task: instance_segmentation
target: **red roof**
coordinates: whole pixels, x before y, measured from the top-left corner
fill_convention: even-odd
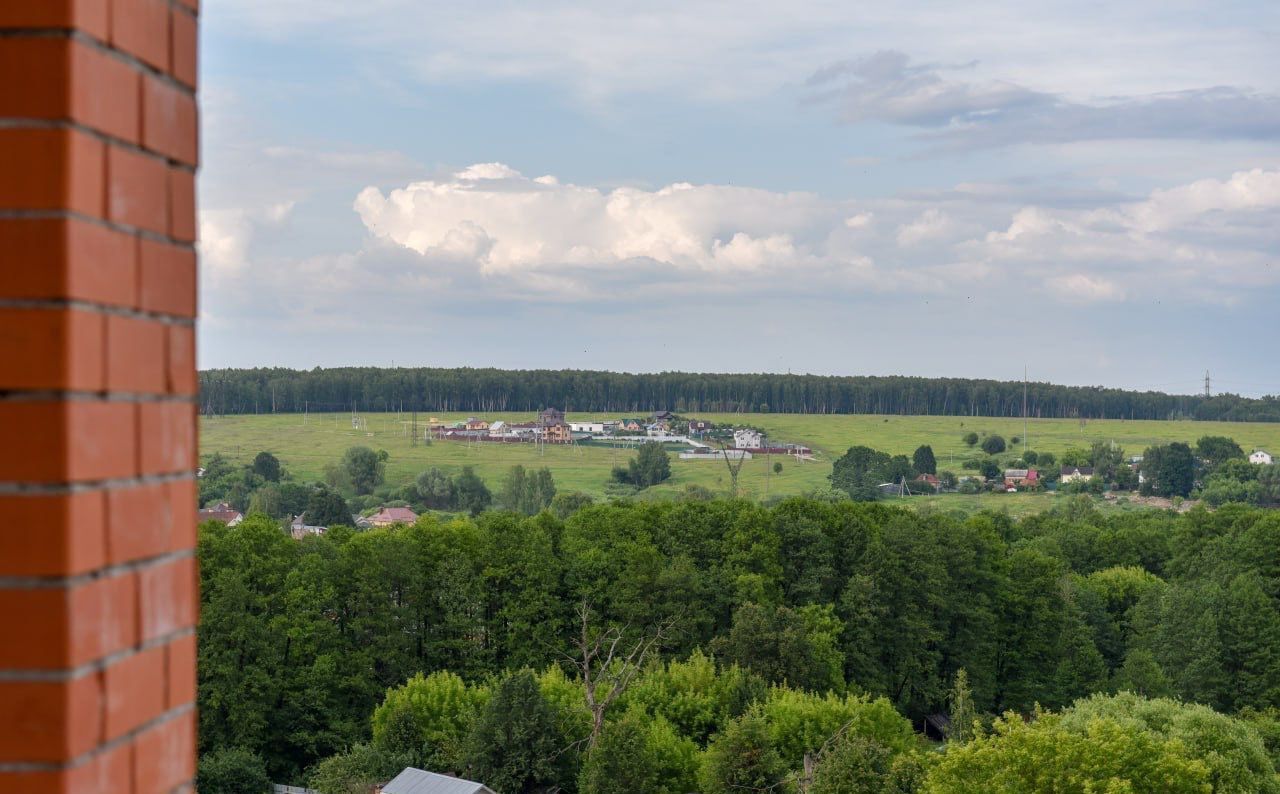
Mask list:
[[[418,517],[416,513],[407,507],[384,507],[376,513],[368,518],[370,522],[379,523],[403,523],[410,524],[415,522]]]
[[[211,520],[215,520],[226,523],[243,518],[242,514],[238,511],[228,507],[220,506],[214,508],[198,510],[198,522],[202,522]]]

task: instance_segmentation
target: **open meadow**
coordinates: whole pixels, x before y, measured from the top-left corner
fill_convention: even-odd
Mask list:
[[[219,453],[235,461],[248,463],[258,451],[271,451],[298,480],[322,479],[325,466],[338,460],[348,446],[363,445],[388,451],[387,483],[406,483],[433,465],[452,473],[469,464],[495,489],[510,466],[550,467],[559,491],[582,491],[598,498],[604,496],[612,466],[626,463],[631,451],[609,447],[446,442],[412,445],[407,430],[409,415],[393,413],[362,414],[366,430],[352,430],[349,414],[287,414],[204,417],[201,421],[201,456]],[[966,432],[998,433],[1009,439],[1023,434],[1023,420],[985,417],[748,414],[698,414],[698,418],[763,428],[775,442],[804,444],[814,450],[814,460],[805,462],[782,456],[758,456],[744,463],[739,480],[740,493],[749,498],[797,494],[825,486],[833,461],[850,446],[860,444],[895,454],[909,454],[922,443],[932,445],[940,468],[962,472],[961,461],[976,454],[960,440]],[[1232,436],[1246,451],[1256,448],[1280,451],[1280,424],[1177,421],[1075,420],[1032,419],[1026,422],[1032,450],[1058,454],[1073,446],[1087,447],[1094,441],[1115,442],[1129,454],[1140,454],[1148,445],[1176,441],[1192,442],[1204,435]],[[674,495],[691,483],[727,494],[730,480],[724,461],[683,461],[672,455],[672,479],[645,493],[653,499]],[[1018,515],[1050,507],[1055,496],[1048,494],[988,494],[980,496],[947,495],[913,501],[969,511],[987,507],[1003,507]],[[530,421],[533,414],[484,414],[486,420]],[[446,422],[467,418],[465,414],[433,414]],[[572,420],[617,418],[574,413]],[[783,462],[781,475],[771,472],[774,462]],[[420,423],[430,417],[419,413]]]

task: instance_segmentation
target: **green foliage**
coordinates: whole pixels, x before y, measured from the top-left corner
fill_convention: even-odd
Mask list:
[[[657,792],[659,788],[657,762],[649,746],[647,733],[639,718],[626,714],[622,719],[606,725],[598,742],[586,756],[578,780],[579,794],[631,794],[635,792]]]
[[[1077,447],[1072,447],[1063,452],[1061,459],[1061,465],[1069,467],[1087,467],[1091,465],[1091,450],[1082,449]]]
[[[704,794],[742,794],[775,791],[787,775],[787,767],[775,748],[766,722],[760,716],[746,716],[732,722],[725,731],[715,736],[707,749],[699,775],[700,791]]]
[[[336,489],[353,491],[356,495],[370,494],[384,481],[386,452],[378,453],[367,447],[357,446],[347,449],[339,463],[326,472],[326,478],[329,484]]]
[[[972,448],[972,447],[976,446],[979,440],[979,435],[975,432],[971,431],[963,435],[962,439],[963,443]]]
[[[322,794],[368,794],[375,785],[389,780],[411,764],[412,759],[408,756],[390,755],[366,743],[359,743],[345,751],[324,759],[317,764],[308,775],[308,786]]]
[[[550,506],[556,494],[556,490],[550,469],[544,467],[528,474],[523,466],[518,465],[511,468],[503,484],[500,499],[502,506],[506,509],[526,515],[534,515]]]
[[[1004,438],[997,434],[992,434],[983,439],[980,447],[989,455],[996,455],[1004,452],[1006,448],[1006,443]]]
[[[809,794],[909,794],[916,791],[924,773],[924,764],[915,754],[896,754],[873,740],[853,734],[845,733],[835,738],[817,757],[812,784],[808,790]]]
[[[614,480],[620,483],[632,485],[640,489],[648,488],[669,479],[671,475],[670,456],[661,442],[647,442],[640,445],[635,456],[629,462],[627,468],[615,467],[612,474]]]
[[[1195,456],[1203,462],[1206,468],[1211,472],[1229,460],[1246,460],[1245,452],[1234,439],[1223,436],[1204,435],[1195,444]]]
[[[649,669],[632,687],[626,695],[629,702],[668,722],[681,734],[703,745],[711,735],[745,712],[752,702],[763,697],[767,689],[763,680],[735,665],[719,669],[714,660],[696,649],[686,661],[672,660]]]
[[[481,478],[475,474],[473,467],[465,465],[454,480],[454,487],[456,494],[456,506],[474,516],[478,515],[490,506],[492,502],[492,494]]]
[[[1143,487],[1152,494],[1165,497],[1180,496],[1185,497],[1189,495],[1195,482],[1195,461],[1190,448],[1186,443],[1175,442],[1170,444],[1150,447],[1144,452],[1142,467],[1147,479]]]
[[[1095,691],[1167,692],[1227,711],[1277,706],[1280,576],[1280,513],[1234,505],[1214,511],[1102,513],[1090,501],[1061,500],[1054,512],[1018,521],[1000,513],[966,517],[839,500],[791,498],[766,508],[739,499],[587,505],[562,522],[547,510],[533,517],[498,511],[447,522],[427,514],[416,525],[356,532],[342,526],[296,543],[272,520],[255,515],[236,528],[207,525],[200,534],[201,606],[199,711],[201,752],[238,746],[263,756],[271,780],[296,780],[319,760],[373,742],[341,763],[364,769],[373,752],[462,772],[462,759],[447,750],[475,727],[462,694],[483,691],[510,669],[541,669],[535,683],[565,747],[585,737],[589,727],[580,684],[555,664],[572,651],[576,606],[587,601],[601,623],[636,636],[671,618],[677,625],[605,720],[634,712],[668,732],[663,768],[690,770],[689,752],[750,713],[781,732],[769,739],[791,773],[849,720],[846,711],[883,715],[890,726],[948,710],[959,669],[966,670],[976,713],[1062,707]],[[577,780],[575,751],[562,755],[565,786]],[[414,698],[448,704],[432,711]]]
[[[282,498],[279,488],[274,484],[267,484],[253,492],[249,501],[247,513],[256,513],[277,519],[285,515],[282,505]]]
[[[426,507],[433,510],[452,510],[457,506],[458,496],[455,484],[447,474],[436,467],[432,467],[419,474],[416,480],[415,487],[418,496]]]
[[[1280,780],[1258,732],[1247,722],[1218,713],[1205,706],[1164,699],[1147,699],[1130,692],[1112,696],[1097,695],[1081,701],[1063,713],[1061,723],[1063,730],[1086,734],[1099,722],[1113,723],[1129,732],[1141,732],[1164,746],[1172,748],[1206,768],[1213,791],[1264,794],[1280,793]]]
[[[951,694],[948,699],[948,715],[950,722],[947,738],[948,742],[962,744],[973,738],[978,717],[969,683],[967,671],[963,667],[956,672]]]
[[[731,632],[716,647],[728,659],[774,683],[786,683],[813,691],[842,690],[844,686],[842,669],[844,660],[839,641],[842,625],[835,615],[833,606],[809,605],[796,610],[784,606],[768,607],[745,603],[735,611]]]
[[[780,462],[775,462],[772,467],[772,470],[775,475],[781,474],[783,470],[783,464]]]
[[[480,709],[488,699],[488,690],[467,686],[459,676],[447,671],[439,671],[425,677],[420,672],[400,687],[389,689],[385,698],[372,715],[373,746],[387,754],[413,757],[416,766],[432,769],[460,769],[463,744]]]
[[[1039,714],[1031,723],[1010,712],[996,721],[991,734],[980,736],[965,744],[950,746],[929,773],[922,791],[928,794],[955,794],[959,792],[1010,794],[1038,791],[1122,794],[1206,794],[1211,791],[1208,768],[1200,761],[1189,757],[1181,746],[1161,741],[1148,733],[1108,720],[1097,720],[1084,725],[1082,730],[1068,730],[1059,715]]]
[[[767,727],[771,745],[790,768],[799,768],[805,755],[817,753],[830,737],[840,732],[872,740],[894,752],[907,752],[916,747],[916,740],[910,725],[886,698],[871,699],[867,696],[841,696],[831,693],[820,695],[783,688],[773,688],[763,702],[757,705],[751,713],[763,719]]]
[[[269,452],[263,451],[257,454],[253,461],[252,466],[253,472],[268,482],[278,482],[281,478],[282,472],[280,462],[274,455]]]
[[[311,494],[306,505],[305,518],[309,525],[330,527],[339,525],[348,526],[353,524],[352,514],[345,500],[337,491],[321,488]]]
[[[210,752],[200,757],[197,774],[197,788],[203,794],[265,794],[271,790],[271,782],[267,775],[265,763],[261,756],[249,750],[237,747],[227,747]]]
[[[563,520],[582,509],[594,504],[594,499],[588,494],[581,492],[572,492],[570,493],[557,493],[551,501],[550,510],[557,518]]]
[[[998,462],[992,459],[987,459],[980,462],[979,471],[985,479],[995,479],[1001,477],[1002,470]]]
[[[913,470],[918,474],[937,474],[937,468],[936,460],[931,446],[926,445],[922,445],[915,450],[912,459]]]
[[[854,446],[833,464],[833,471],[829,478],[833,488],[846,492],[856,501],[873,501],[879,497],[878,485],[887,482],[897,483],[915,478],[911,462],[904,456],[894,456],[863,446]]]
[[[544,698],[532,673],[521,671],[507,676],[497,686],[492,697],[477,717],[467,741],[466,766],[468,778],[484,781],[491,788],[504,794],[525,794],[550,790],[573,779],[565,757],[569,742],[559,728],[555,711]]]

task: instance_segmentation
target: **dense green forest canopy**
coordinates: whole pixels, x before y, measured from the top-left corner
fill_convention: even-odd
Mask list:
[[[506,411],[537,411],[550,405],[575,412],[645,413],[656,410],[683,412],[777,412],[781,413],[1022,416],[1024,383],[978,379],[770,374],[710,374],[671,372],[640,374],[577,370],[527,370],[352,367],[304,370],[274,368],[206,370],[200,373],[201,403],[205,412],[223,414],[351,410]],[[1255,399],[1226,394],[1210,397],[1034,383],[1027,386],[1027,410],[1032,417],[1161,420],[1175,418],[1228,421],[1280,421],[1280,397]]]
[[[528,772],[571,792],[580,781],[608,780],[598,764],[623,764],[651,742],[673,745],[663,758],[698,776],[700,791],[736,790],[734,780],[774,780],[799,768],[802,752],[816,752],[851,719],[881,726],[877,745],[841,749],[828,768],[909,776],[917,790],[957,790],[896,768],[896,720],[919,731],[926,716],[955,711],[957,678],[966,670],[965,713],[1032,715],[1039,706],[1062,714],[1027,731],[1014,719],[928,774],[963,779],[990,774],[1015,782],[1037,767],[1010,767],[1016,759],[1075,741],[1082,755],[1107,745],[1166,765],[1151,775],[1179,775],[1196,791],[1217,772],[1203,764],[1209,751],[1187,740],[1165,745],[1179,719],[1192,729],[1210,719],[1154,700],[1151,735],[1125,715],[1138,707],[1103,703],[1089,719],[1075,717],[1079,698],[1126,691],[1153,698],[1173,697],[1240,717],[1221,729],[1240,734],[1256,776],[1260,738],[1240,721],[1263,724],[1273,766],[1280,742],[1280,512],[1244,506],[1102,515],[1082,496],[1049,513],[1016,521],[1002,514],[919,513],[882,504],[795,498],[767,507],[739,500],[591,505],[567,516],[490,511],[473,518],[424,517],[413,525],[359,532],[339,527],[297,543],[265,516],[252,516],[236,528],[207,523],[201,530],[200,742],[213,770],[227,770],[229,747],[261,759],[278,783],[350,774],[432,757],[456,771],[488,768],[493,736],[505,735],[501,709],[485,711],[490,699],[551,704],[536,720],[557,722],[567,748],[583,724],[556,714],[583,714],[583,693],[573,661],[583,605],[589,605],[594,626],[626,637],[660,637],[640,677],[605,714],[608,727],[639,709],[644,729],[675,734],[637,738],[635,724],[599,741],[618,748],[616,758],[564,755],[568,768],[537,766],[548,748],[530,747]],[[461,681],[403,699],[430,714],[375,715],[379,706],[419,673],[438,683],[445,671]],[[742,746],[760,749],[761,768],[739,768]],[[1106,780],[1110,755],[1100,749],[1097,766],[1081,772]],[[452,738],[433,734],[440,719],[454,725]],[[1222,791],[1265,791],[1256,782]],[[815,724],[795,715],[831,713]]]

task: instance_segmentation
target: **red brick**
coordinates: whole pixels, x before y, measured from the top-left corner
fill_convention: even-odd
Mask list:
[[[167,0],[112,0],[110,42],[114,46],[161,70],[167,70],[169,66],[169,25]]]
[[[106,154],[107,195],[106,213],[109,220],[162,234],[168,230],[167,170],[163,160],[111,145]]]
[[[196,696],[197,666],[197,653],[196,636],[192,634],[174,640],[167,646],[168,682],[167,707],[171,709],[195,701]]]
[[[181,242],[193,242],[197,239],[196,216],[195,174],[191,171],[181,168],[169,168],[169,236]]]
[[[197,390],[195,351],[195,337],[194,328],[190,326],[170,325],[168,349],[169,355],[169,369],[168,388],[171,393],[179,395],[194,395]]]
[[[138,571],[142,642],[147,642],[195,625],[198,607],[197,600],[197,575],[194,559],[188,557],[167,563],[160,563],[142,568]]]
[[[74,767],[49,770],[0,773],[0,794],[28,794],[33,791],[42,794],[113,794],[132,791],[132,763],[133,747],[129,744],[124,744],[95,755],[87,761]]]
[[[137,472],[137,423],[135,406],[127,402],[65,401],[0,401],[0,436],[5,442],[5,454],[0,456],[0,480],[22,482],[69,482],[132,476]]]
[[[107,560],[114,564],[156,556],[169,552],[173,545],[174,516],[172,495],[167,484],[151,484],[110,489],[106,495]]]
[[[104,147],[101,142],[80,131],[54,128],[16,128],[0,128],[0,209],[56,210],[68,209],[98,217],[103,216]]]
[[[197,87],[198,71],[198,34],[196,17],[175,7],[171,13],[171,74],[178,81],[192,88]]]
[[[41,0],[37,2],[10,2],[0,3],[0,29],[42,28],[63,29],[79,29],[101,40],[107,39],[108,23],[107,0]]]
[[[143,82],[143,145],[147,148],[189,165],[197,165],[198,129],[195,97],[179,89],[172,84],[149,75]]]
[[[198,490],[194,479],[190,478],[172,481],[168,485],[168,493],[173,519],[173,528],[170,551],[180,551],[194,548],[197,543],[197,530]]]
[[[100,390],[103,384],[102,362],[104,323],[101,313],[74,309],[32,308],[0,308],[0,390],[45,389]]]
[[[142,239],[140,243],[140,304],[143,310],[191,318],[196,316],[196,255],[192,248]]]
[[[139,404],[139,471],[144,474],[154,474],[192,471],[195,466],[195,416],[193,404],[184,402],[149,402]]]
[[[177,786],[189,781],[195,776],[195,718],[193,712],[184,712],[138,735],[134,748],[134,794],[167,794]]]
[[[0,576],[58,576],[79,574],[103,566],[105,559],[105,498],[101,491],[86,491],[70,494],[21,494],[0,496],[0,514],[5,518],[0,524]]]
[[[165,711],[167,696],[167,656],[165,647],[154,647],[134,654],[116,662],[103,671],[104,708],[104,741],[110,741],[156,718]]]
[[[74,121],[135,143],[139,140],[140,89],[139,74],[127,64],[93,47],[69,38],[35,37],[0,39],[0,73],[11,77],[0,82],[0,116],[61,121]]]
[[[166,387],[168,362],[167,351],[167,326],[159,321],[116,315],[106,317],[106,383],[109,390],[116,392],[143,393],[163,393]]]
[[[59,762],[87,752],[99,743],[101,689],[98,675],[86,675],[68,682],[24,681],[0,681],[0,726],[0,762]]]
[[[174,0],[177,4],[188,9],[194,13],[198,13],[200,5],[198,0]]]
[[[59,218],[10,219],[0,219],[0,250],[5,252],[6,260],[14,263],[0,283],[0,296],[21,299],[71,299],[129,307],[136,306],[137,239],[133,236],[79,219]]]
[[[0,589],[0,636],[22,639],[0,644],[0,668],[25,669],[65,669],[77,667],[137,643],[136,581],[132,573],[93,580],[70,588]]]

